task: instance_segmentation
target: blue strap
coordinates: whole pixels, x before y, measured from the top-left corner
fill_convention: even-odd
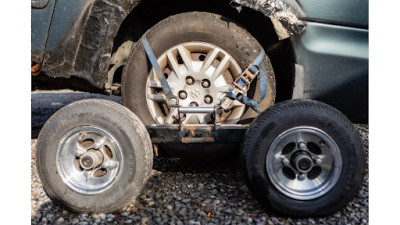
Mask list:
[[[253,66],[256,65],[254,66],[259,66],[260,62],[261,63],[265,56],[265,52],[262,48],[259,54],[255,60],[253,62]]]
[[[265,57],[265,53],[263,49],[262,49],[257,57],[253,62],[252,66],[248,69],[253,74],[260,70],[259,78],[260,77],[259,87],[260,93],[260,101],[258,102],[242,94],[238,94],[238,96],[234,96],[232,92],[233,88],[230,88],[228,93],[227,96],[232,99],[236,99],[240,102],[250,107],[258,113],[260,114],[260,111],[258,110],[258,106],[264,99],[266,95],[267,89],[267,80],[265,71],[260,67],[259,66],[259,65],[264,58]],[[246,83],[241,80],[237,83],[243,87],[244,87]]]
[[[142,40],[142,43],[145,49],[145,51],[152,65],[155,70],[156,74],[158,77],[162,85],[163,90],[166,96],[171,96],[172,94],[172,92],[163,74],[161,69],[153,52],[147,39],[144,34],[141,40]]]

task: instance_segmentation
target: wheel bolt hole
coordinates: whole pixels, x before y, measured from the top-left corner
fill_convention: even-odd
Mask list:
[[[201,82],[203,88],[209,88],[211,83],[210,82],[209,80],[205,79],[204,78]]]
[[[186,79],[186,83],[189,85],[193,85],[195,81],[195,79],[191,76],[187,76]]]
[[[203,54],[199,56],[199,60],[202,61],[204,61],[206,57],[206,55],[203,55]]]
[[[192,102],[188,105],[191,107],[197,107],[198,105],[198,103],[196,102]]]
[[[182,91],[184,90],[180,91],[178,95],[179,95],[179,98],[184,99],[188,98],[187,97],[187,95],[186,91]]]
[[[207,94],[204,98],[204,101],[206,104],[210,104],[214,101],[213,100],[212,96],[208,95]]]

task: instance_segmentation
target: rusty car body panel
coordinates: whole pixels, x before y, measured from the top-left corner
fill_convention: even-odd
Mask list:
[[[239,14],[242,8],[247,7],[253,9],[255,13],[261,13],[270,19],[273,24],[276,34],[282,42],[290,40],[295,61],[293,65],[294,88],[292,98],[309,98],[323,101],[336,107],[356,122],[366,122],[368,118],[368,0],[355,0],[350,2],[343,0],[326,1],[304,0],[236,0],[230,1],[220,0],[237,9]],[[32,45],[31,54],[32,62],[40,65],[42,73],[51,78],[81,78],[94,87],[104,90],[109,77],[109,73],[113,51],[119,46],[113,46],[117,34],[126,17],[140,4],[150,0],[82,0],[78,1],[62,0],[37,0],[32,2],[31,26],[32,30],[31,39]],[[356,14],[350,12],[355,9],[359,9]]]

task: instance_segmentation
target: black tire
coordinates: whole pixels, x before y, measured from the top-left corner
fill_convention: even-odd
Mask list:
[[[37,146],[37,170],[45,190],[51,199],[65,206],[73,211],[81,213],[97,212],[112,212],[121,209],[130,203],[134,198],[140,194],[150,175],[153,162],[153,153],[151,141],[148,133],[144,125],[137,116],[124,106],[107,100],[93,99],[79,101],[66,106],[55,113],[46,123],[42,129],[39,136]],[[87,194],[74,190],[63,181],[56,159],[58,152],[66,134],[72,130],[82,127],[96,127],[112,135],[115,140],[119,145],[120,152],[122,156],[118,169],[118,174],[108,188],[98,193],[93,193]]]
[[[150,29],[144,34],[147,38],[154,53],[157,58],[166,51],[175,45],[191,41],[200,41],[210,43],[220,47],[234,57],[242,69],[246,68],[257,56],[262,48],[255,38],[250,35],[246,30],[234,22],[219,15],[203,12],[189,12],[171,16],[158,23]],[[154,124],[155,122],[151,115],[147,106],[145,91],[147,78],[150,70],[152,68],[147,58],[142,44],[139,40],[135,45],[124,68],[122,78],[122,94],[123,104],[134,112],[147,125]],[[260,105],[259,109],[264,110],[274,104],[275,96],[275,80],[273,68],[267,55],[260,65],[266,71],[268,84],[267,91],[267,95]],[[241,118],[241,123],[248,123],[258,115],[252,109],[248,109]],[[252,83],[253,89],[250,89],[249,96],[259,100],[258,81]]]
[[[255,119],[245,135],[241,148],[241,159],[244,166],[244,174],[245,180],[250,191],[253,195],[261,204],[270,209],[274,209],[280,213],[287,215],[300,216],[320,216],[330,214],[342,208],[350,201],[354,198],[362,184],[365,168],[365,155],[362,143],[358,132],[352,124],[344,115],[334,108],[324,103],[310,100],[294,100],[279,103],[270,108]],[[320,129],[332,138],[340,151],[342,166],[341,172],[336,171],[338,175],[337,182],[323,195],[312,199],[304,200],[290,197],[282,191],[272,182],[275,179],[270,177],[267,171],[268,166],[267,157],[269,151],[275,151],[270,148],[275,140],[282,140],[282,134],[288,130],[300,126],[307,126]],[[292,151],[298,151],[295,146]],[[280,135],[280,139],[276,139]]]

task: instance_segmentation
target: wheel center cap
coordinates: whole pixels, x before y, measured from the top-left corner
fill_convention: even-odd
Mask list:
[[[312,161],[310,157],[306,155],[300,154],[302,155],[298,155],[295,159],[295,164],[297,168],[300,172],[309,172],[311,170],[312,166]]]
[[[80,164],[83,169],[88,170],[92,169],[98,166],[102,163],[102,158],[103,158],[100,152],[87,152],[82,156],[80,160]]]

